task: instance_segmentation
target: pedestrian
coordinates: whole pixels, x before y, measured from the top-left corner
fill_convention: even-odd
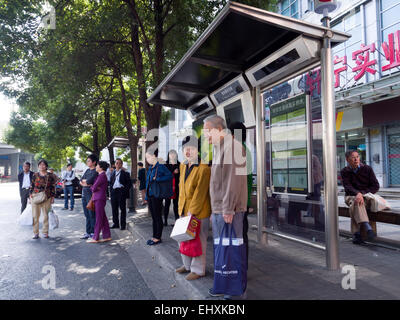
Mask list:
[[[38,163],[38,167],[39,171],[33,175],[32,181],[30,189],[30,197],[32,205],[33,223],[33,229],[34,235],[33,239],[39,239],[39,220],[41,212],[43,212],[44,219],[43,220],[43,229],[42,231],[44,238],[49,238],[48,232],[49,228],[48,214],[54,201],[55,195],[55,186],[57,181],[57,177],[53,174],[47,171],[48,167],[47,160],[41,159]]]
[[[170,186],[171,190],[167,190],[172,194],[172,174],[170,172],[164,165],[159,163],[158,156],[158,149],[153,150],[149,148],[146,152],[146,160],[150,166],[147,171],[146,184],[146,199],[148,203],[153,222],[153,238],[147,241],[147,245],[156,245],[161,243],[162,232],[163,228],[162,213],[162,203],[163,197],[156,194],[156,190],[160,190],[164,186],[163,182],[171,181],[171,185]]]
[[[349,207],[349,212],[351,219],[351,231],[353,235],[353,244],[362,244],[360,229],[361,225],[365,226],[367,230],[367,235],[369,240],[374,240],[375,235],[369,223],[369,219],[366,210],[369,209],[370,204],[370,200],[364,197],[365,194],[370,193],[376,194],[380,187],[373,170],[370,166],[360,163],[360,158],[358,152],[354,150],[349,150],[344,154],[349,165],[344,168],[341,171],[342,182],[345,190],[345,202]]]
[[[90,188],[94,183],[96,178],[98,175],[96,168],[98,161],[98,157],[94,154],[92,154],[87,157],[86,163],[89,168],[85,172],[81,179],[80,183],[82,187],[82,203],[85,216],[86,220],[86,231],[80,239],[87,239],[94,236],[95,219],[95,212],[92,211],[86,208],[92,196],[92,192]]]
[[[113,224],[111,228],[119,228],[122,230],[126,230],[126,200],[129,195],[129,191],[132,185],[130,177],[130,174],[123,169],[123,161],[118,157],[115,162],[116,167],[112,174],[110,179],[111,199],[112,210],[113,220]],[[119,220],[119,208],[121,212],[121,217]]]
[[[178,208],[179,192],[180,170],[180,163],[178,160],[178,155],[176,151],[172,149],[168,153],[168,158],[165,165],[169,170],[173,176],[173,185],[174,193],[172,198],[168,198],[164,199],[165,203],[164,208],[164,226],[168,226],[168,217],[170,208],[171,200],[172,200],[175,220],[179,219]]]
[[[96,218],[94,233],[93,238],[87,241],[89,243],[97,243],[102,242],[111,241],[111,234],[108,220],[106,215],[105,208],[107,199],[106,194],[108,183],[106,172],[108,167],[108,163],[104,161],[99,161],[96,167],[96,171],[98,175],[91,189],[92,193],[92,200],[94,201]],[[99,240],[100,232],[102,233],[103,241]]]
[[[225,121],[221,116],[213,115],[204,119],[204,135],[213,146],[213,157],[211,170],[210,189],[210,194],[212,213],[211,219],[214,242],[214,267],[216,268],[216,263],[221,266],[221,259],[224,259],[222,266],[229,266],[236,275],[235,278],[241,280],[240,289],[232,288],[231,280],[234,274],[229,273],[224,277],[218,275],[219,283],[219,288],[216,288],[216,278],[214,278],[214,286],[209,291],[210,296],[217,296],[224,295],[226,300],[231,298],[230,291],[240,291],[239,296],[243,295],[246,289],[247,277],[246,249],[243,243],[243,225],[244,215],[247,209],[248,190],[247,183],[246,151],[242,144],[232,137],[226,127]],[[218,251],[216,246],[235,249],[235,260],[226,261],[226,257],[217,255]],[[224,241],[219,242],[225,238],[223,233],[227,229],[229,234],[236,233],[236,238],[232,239],[232,243]],[[227,272],[232,271],[226,269],[222,272]],[[213,276],[216,277],[216,269]]]
[[[146,170],[142,162],[138,162],[139,172],[138,170],[139,189],[141,194],[142,202],[142,206],[147,204],[147,201],[145,200],[146,188]]]
[[[252,177],[252,157],[250,152],[246,145],[246,140],[247,136],[246,132],[247,130],[245,126],[242,122],[235,122],[229,126],[229,129],[234,138],[242,144],[246,151],[247,180],[247,189],[248,193],[247,200],[247,209],[244,215],[243,222],[243,238],[246,248],[247,266],[248,264],[248,255],[249,251],[248,242],[248,215],[252,209],[251,206],[251,196],[253,180]]]
[[[176,269],[177,273],[191,272],[186,277],[187,280],[195,280],[205,275],[206,263],[206,256],[207,240],[209,228],[209,223],[211,212],[209,189],[211,170],[208,164],[200,163],[199,158],[198,138],[194,136],[187,136],[182,143],[182,147],[185,160],[180,166],[180,180],[181,192],[179,195],[179,217],[191,215],[200,220],[200,229],[199,236],[201,244],[202,254],[196,257],[190,257],[181,253],[183,264],[180,268]]]
[[[62,173],[62,177],[61,179],[63,184],[64,190],[64,208],[61,210],[68,210],[68,198],[70,198],[70,210],[73,211],[74,207],[74,192],[73,181],[75,178],[75,173],[73,169],[73,165],[69,162],[67,165],[67,170]]]
[[[25,210],[30,193],[30,189],[32,180],[34,173],[34,172],[30,170],[31,166],[30,162],[26,161],[23,165],[23,171],[19,173],[18,178],[19,183],[19,187],[21,202],[21,213]]]
[[[110,165],[107,169],[106,174],[108,182],[107,191],[107,199],[111,200],[110,195],[110,184],[111,176],[113,172],[115,169],[115,161],[111,161],[110,164]]]

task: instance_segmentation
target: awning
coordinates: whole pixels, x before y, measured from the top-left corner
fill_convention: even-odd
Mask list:
[[[129,142],[128,138],[123,137],[119,137],[117,136],[113,138],[113,140],[106,146],[108,147],[125,148],[129,146]]]
[[[301,35],[313,39],[321,40],[326,32],[330,33],[333,46],[347,40],[351,36],[324,27],[234,2],[229,2],[195,43],[151,95],[147,102],[182,109],[186,109],[239,75],[265,58],[283,47]]]

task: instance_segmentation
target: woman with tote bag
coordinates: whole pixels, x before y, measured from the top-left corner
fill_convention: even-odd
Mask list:
[[[39,239],[39,218],[42,211],[44,216],[43,225],[43,229],[42,231],[44,238],[49,238],[48,232],[49,230],[49,223],[48,214],[54,201],[55,195],[55,187],[57,180],[56,176],[52,173],[47,172],[48,166],[47,160],[41,159],[38,163],[39,172],[35,173],[32,180],[30,191],[30,197],[32,205],[33,221],[33,229],[34,235],[33,239]]]

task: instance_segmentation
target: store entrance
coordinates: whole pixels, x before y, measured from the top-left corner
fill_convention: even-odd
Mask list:
[[[400,133],[396,134],[390,135],[388,137],[388,150],[389,156],[388,154],[389,168],[389,182],[390,186],[396,186],[396,187],[400,186]]]
[[[338,163],[337,161],[338,179],[338,184],[342,185],[340,174],[341,169],[348,165],[347,164],[345,156],[346,151],[351,150],[357,151],[360,156],[360,161],[366,165],[366,149],[365,132],[362,128],[357,130],[354,130],[346,132],[341,132],[337,133],[337,155]]]

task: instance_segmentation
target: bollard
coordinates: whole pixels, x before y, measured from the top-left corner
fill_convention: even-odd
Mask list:
[[[136,212],[137,200],[136,180],[137,179],[132,179],[132,186],[130,189],[129,194],[129,204],[128,206],[129,210],[128,212],[132,213]]]

